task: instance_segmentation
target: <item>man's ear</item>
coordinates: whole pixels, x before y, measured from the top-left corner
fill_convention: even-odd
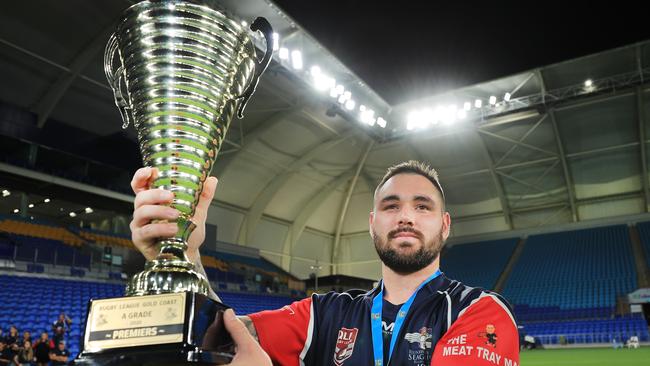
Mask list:
[[[373,233],[372,227],[374,220],[374,211],[370,211],[369,216],[369,230],[371,237]]]
[[[442,232],[443,240],[445,240],[446,241],[450,234],[451,224],[451,218],[449,212],[444,211],[442,217]]]

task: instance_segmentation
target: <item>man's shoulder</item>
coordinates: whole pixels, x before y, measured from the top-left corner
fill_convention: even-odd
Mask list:
[[[353,307],[355,308],[359,307],[360,308],[371,301],[373,290],[352,289],[341,292],[332,291],[324,294],[316,294],[312,295],[312,301],[318,308],[325,309],[329,311],[339,311]]]
[[[365,298],[371,295],[372,290],[368,291],[369,290],[355,289],[352,289],[341,292],[331,291],[327,293],[321,294],[314,294],[312,298],[320,302],[327,301],[344,301],[346,302],[363,300]]]
[[[473,287],[456,280],[450,280],[449,286],[447,291],[451,298],[458,317],[473,307],[481,305],[489,304],[497,309],[501,309],[514,319],[512,307],[506,299],[497,292],[479,287]]]
[[[451,323],[444,334],[437,342],[432,359],[432,364],[459,365],[493,365],[500,362],[495,362],[493,358],[497,360],[503,359],[506,364],[518,365],[519,361],[518,353],[519,347],[519,340],[518,329],[509,304],[502,296],[495,292],[481,288],[468,286],[456,281],[450,281],[450,286],[448,290],[448,298],[453,304]],[[469,349],[480,350],[491,359],[476,358],[475,353],[471,355]]]

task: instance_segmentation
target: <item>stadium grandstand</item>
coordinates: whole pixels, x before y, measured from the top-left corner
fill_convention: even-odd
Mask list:
[[[241,314],[281,308],[316,293],[357,288],[369,290],[381,279],[381,263],[368,232],[368,213],[372,210],[374,191],[389,165],[412,159],[430,163],[439,173],[452,223],[450,237],[440,257],[443,273],[468,285],[496,291],[512,305],[519,330],[522,362],[557,350],[612,349],[638,339],[643,357],[650,357],[650,180],[647,148],[650,138],[650,41],[634,43],[400,103],[389,103],[281,8],[266,0],[219,2],[239,21],[265,15],[278,33],[277,49],[242,120],[233,120],[211,174],[219,178],[218,190],[209,210],[201,259],[210,284],[223,301]],[[126,280],[144,268],[144,259],[131,240],[130,228],[134,199],[130,179],[142,163],[135,128],[121,129],[121,118],[104,75],[103,50],[120,12],[136,1],[41,3],[41,12],[31,12],[31,1],[11,4],[0,12],[0,278],[0,328],[5,336],[12,325],[36,338],[43,332],[55,333],[51,325],[62,312],[72,320],[65,337],[71,360],[81,351],[89,300],[124,296]],[[546,359],[534,364],[560,365],[558,359]],[[66,26],[57,26],[54,19],[66,19]],[[263,51],[260,38],[254,44]]]

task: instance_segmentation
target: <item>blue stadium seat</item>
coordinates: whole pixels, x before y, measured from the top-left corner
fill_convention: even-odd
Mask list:
[[[617,296],[624,295],[636,289],[636,275],[629,233],[627,226],[620,225],[606,227],[532,236],[528,238],[521,256],[511,272],[503,292],[504,296],[513,304],[526,304],[539,307],[550,306],[557,306],[562,309],[583,309],[609,307],[615,306]]]
[[[612,338],[625,339],[633,334],[643,339],[648,339],[648,328],[644,320],[630,318],[615,318],[614,313],[617,297],[633,291],[637,288],[634,260],[628,226],[623,225],[605,227],[532,236],[528,238],[521,256],[511,272],[503,292],[504,296],[515,305],[515,313],[520,325],[524,325],[525,333],[538,337],[543,343],[558,344],[561,336],[567,343],[594,343],[611,342]]]
[[[647,262],[647,266],[650,267],[650,222],[645,222],[641,223],[637,223],[636,227],[637,227],[642,245],[643,245]]]
[[[444,251],[441,257],[441,269],[451,278],[456,279],[470,286],[479,287],[486,289],[493,289],[499,276],[502,272],[513,252],[519,240],[517,237],[511,239],[507,239],[455,245]]]

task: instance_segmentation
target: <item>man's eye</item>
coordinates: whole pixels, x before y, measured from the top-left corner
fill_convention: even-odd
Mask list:
[[[429,210],[430,208],[428,206],[424,205],[418,205],[417,208],[423,210]]]
[[[397,208],[397,205],[396,204],[393,204],[385,206],[385,209],[393,209]]]

